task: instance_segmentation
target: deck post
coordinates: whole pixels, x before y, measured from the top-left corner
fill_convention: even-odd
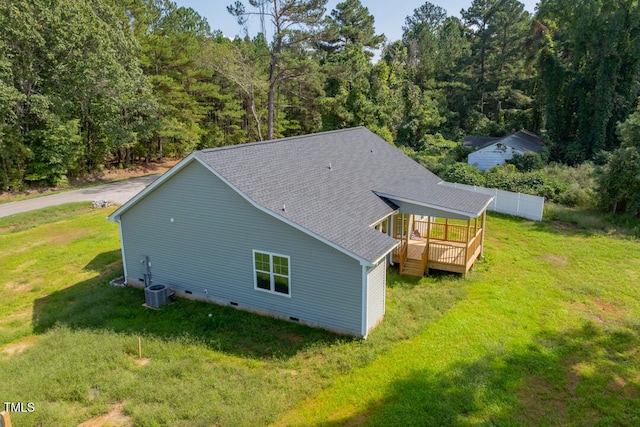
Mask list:
[[[482,217],[481,240],[481,246],[480,257],[483,257],[484,247],[484,241],[486,222],[486,208],[483,212]]]
[[[468,219],[467,224],[466,236],[465,253],[465,258],[464,256],[465,262],[465,275],[466,273],[467,266],[469,259],[468,260],[469,245],[469,239],[470,223],[470,219]]]
[[[448,241],[448,233],[449,229],[448,222],[448,218],[445,218],[445,233],[444,240],[447,241]]]
[[[425,246],[426,255],[425,272],[428,272],[429,267],[430,247],[431,222],[431,218],[429,215],[427,223],[426,248]]]

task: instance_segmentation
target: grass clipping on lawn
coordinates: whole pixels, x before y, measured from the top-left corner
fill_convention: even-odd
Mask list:
[[[0,226],[0,370],[3,374],[0,390],[3,401],[34,403],[35,412],[11,414],[15,426],[74,425],[89,421],[97,425],[115,411],[123,424],[138,425],[461,425],[484,424],[515,425],[578,425],[591,424],[636,425],[640,423],[640,278],[640,246],[639,241],[495,215],[488,218],[485,259],[476,264],[467,280],[455,275],[436,275],[420,279],[400,277],[390,268],[385,319],[366,341],[342,337],[317,329],[200,302],[181,300],[158,311],[142,309],[143,292],[137,289],[112,287],[107,282],[122,273],[117,225],[104,220],[105,211],[77,205],[55,209],[43,217],[17,216]]]

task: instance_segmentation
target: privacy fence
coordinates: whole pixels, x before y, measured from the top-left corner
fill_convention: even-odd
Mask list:
[[[493,211],[525,218],[532,220],[539,221],[543,219],[544,197],[542,197],[487,188],[462,184],[444,182],[441,184],[489,195],[494,197],[494,199],[487,209]]]

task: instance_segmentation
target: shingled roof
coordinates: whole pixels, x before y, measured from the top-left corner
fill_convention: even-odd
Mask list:
[[[499,142],[505,145],[525,151],[539,152],[544,144],[537,135],[534,134],[525,130],[520,130],[504,137],[491,137],[469,136],[465,139],[463,145],[468,146],[473,146],[477,151],[493,144]]]
[[[492,199],[488,196],[440,185],[442,181],[434,174],[364,127],[355,128],[198,151],[183,161],[197,159],[238,192],[260,209],[349,254],[362,262],[373,263],[389,252],[397,244],[396,240],[375,230],[371,226],[396,210],[395,199],[467,215],[470,219],[482,213]],[[126,210],[125,205],[112,216],[116,217]]]

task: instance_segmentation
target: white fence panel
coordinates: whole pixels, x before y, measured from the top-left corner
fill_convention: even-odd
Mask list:
[[[538,221],[542,220],[544,205],[544,197],[534,196],[521,193],[517,193],[456,183],[443,182],[442,185],[450,186],[493,196],[494,198],[493,202],[488,206],[488,210],[521,217],[532,220]]]

